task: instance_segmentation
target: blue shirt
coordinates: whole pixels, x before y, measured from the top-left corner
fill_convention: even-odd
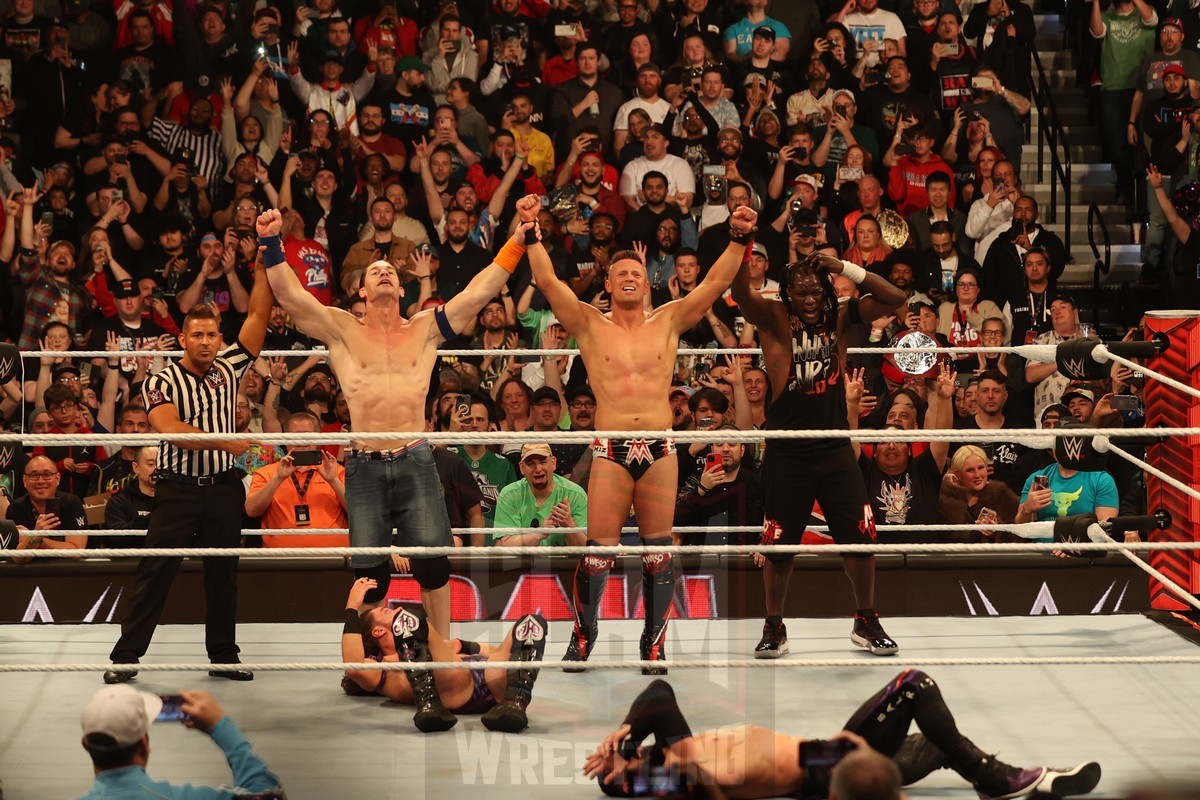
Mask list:
[[[736,53],[740,56],[748,56],[751,51],[751,47],[754,31],[761,27],[770,27],[775,31],[776,39],[784,38],[791,39],[790,30],[782,23],[767,16],[760,23],[753,23],[744,17],[724,30],[723,40],[727,42],[732,39],[736,40],[737,46]]]
[[[132,766],[104,771],[97,775],[93,787],[79,800],[143,800],[165,798],[169,800],[230,800],[238,794],[257,793],[277,788],[282,784],[253,750],[234,722],[227,716],[220,720],[211,732],[211,738],[223,751],[233,774],[236,789],[221,789],[205,786],[183,785],[179,786],[151,779],[142,766]]]
[[[1052,499],[1050,505],[1038,511],[1037,521],[1052,521],[1058,517],[1080,514],[1094,513],[1097,507],[1119,508],[1119,498],[1115,480],[1105,471],[1080,471],[1068,478],[1062,475],[1056,463],[1032,473],[1026,481],[1021,494],[1021,503],[1026,502],[1035,476],[1043,475],[1048,476]],[[1038,541],[1052,541],[1052,538],[1045,538]]]

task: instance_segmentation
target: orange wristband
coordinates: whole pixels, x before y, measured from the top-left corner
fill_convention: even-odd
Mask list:
[[[525,249],[523,245],[510,238],[504,245],[501,250],[494,259],[494,263],[498,265],[511,274],[515,272],[515,270],[522,256],[524,255]]]

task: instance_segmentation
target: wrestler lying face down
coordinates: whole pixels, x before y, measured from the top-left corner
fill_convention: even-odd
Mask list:
[[[635,699],[622,725],[605,739],[584,764],[584,775],[597,778],[604,793],[611,796],[666,796],[756,798],[778,797],[823,798],[840,796],[900,798],[899,788],[942,768],[952,769],[973,785],[982,800],[1000,800],[1034,795],[1059,798],[1088,793],[1098,784],[1102,770],[1096,762],[1084,762],[1065,770],[1042,767],[1022,768],[1008,765],[979,749],[959,731],[935,681],[924,672],[905,669],[857,710],[834,741],[848,739],[845,771],[829,760],[813,761],[809,753],[837,747],[813,747],[817,742],[750,725],[692,733],[678,706],[671,686],[662,680],[655,680]],[[872,780],[869,793],[837,791],[843,781]],[[876,752],[893,760],[896,769],[875,769],[881,761],[870,754]],[[654,745],[641,744],[653,733]],[[914,721],[920,732],[908,733]]]
[[[347,671],[342,686],[351,695],[380,695],[396,703],[417,706],[413,724],[425,733],[448,730],[458,722],[455,714],[482,714],[482,723],[490,730],[517,733],[527,728],[527,711],[538,670],[532,667],[513,670],[491,669],[418,670],[406,671],[362,670]],[[529,614],[516,621],[499,646],[446,639],[442,633],[431,626],[420,604],[403,603],[396,610],[381,606],[360,612],[366,594],[377,587],[374,579],[360,578],[353,583],[347,602],[346,621],[340,643],[344,662],[361,662],[373,657],[385,662],[427,663],[432,662],[542,661],[549,626],[539,614]]]

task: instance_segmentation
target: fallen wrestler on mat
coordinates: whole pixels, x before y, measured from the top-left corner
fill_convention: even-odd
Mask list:
[[[1011,766],[984,751],[960,733],[935,680],[922,671],[905,669],[860,707],[833,740],[809,740],[750,724],[692,733],[680,709],[671,686],[661,679],[653,681],[634,701],[623,723],[601,743],[584,765],[584,775],[597,779],[604,793],[611,796],[679,796],[749,798],[789,797],[828,798],[844,795],[899,798],[901,785],[912,784],[938,769],[950,768],[969,782],[982,800],[1000,800],[1030,796],[1060,798],[1089,793],[1099,781],[1102,769],[1096,762],[1084,762],[1068,769]],[[882,784],[867,792],[836,792],[838,782],[866,775],[835,775],[837,761],[858,751],[875,752],[887,757],[895,768],[885,766]],[[880,760],[863,759],[864,772]],[[654,745],[642,745],[653,733]],[[914,721],[919,732],[909,733]]]
[[[404,603],[394,610],[382,605],[363,609],[366,595],[377,588],[375,580],[362,577],[353,583],[346,603],[346,621],[340,643],[344,662],[361,662],[373,657],[385,662],[427,663],[432,662],[542,661],[548,629],[546,622],[539,614],[529,614],[519,618],[498,646],[448,639],[430,623],[420,605]],[[516,733],[527,728],[527,710],[539,669],[533,667],[520,669],[383,671],[379,670],[347,671],[342,686],[349,695],[379,695],[396,703],[417,706],[413,724],[425,733],[448,730],[457,723],[456,714],[482,714],[482,722],[489,730]]]

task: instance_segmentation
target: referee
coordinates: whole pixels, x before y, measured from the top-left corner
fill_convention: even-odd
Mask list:
[[[198,305],[185,316],[180,337],[184,357],[145,381],[143,393],[151,427],[160,434],[235,433],[235,400],[240,378],[257,357],[264,341],[273,299],[259,256],[247,316],[235,344],[224,349],[216,315],[208,305]],[[148,547],[235,547],[239,545],[245,491],[233,461],[250,447],[249,440],[215,441],[161,442],[158,455],[155,494],[146,542]],[[114,664],[137,663],[148,648],[182,557],[142,557],[120,637],[109,656]],[[236,630],[238,558],[210,557],[203,559],[206,608],[206,647],[210,663],[239,664]],[[210,676],[245,681],[254,679],[251,670],[209,672]],[[108,670],[103,677],[107,684],[127,682],[137,673]]]

